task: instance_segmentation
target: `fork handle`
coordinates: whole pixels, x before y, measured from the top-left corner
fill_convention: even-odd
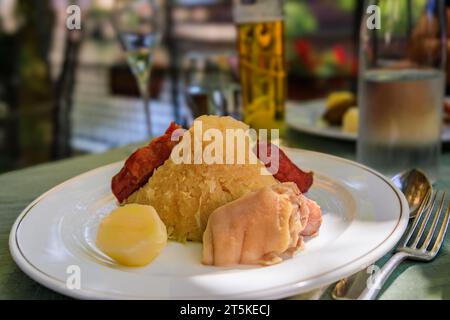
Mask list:
[[[389,259],[381,269],[379,272],[374,275],[373,282],[370,286],[369,283],[365,289],[358,298],[358,300],[375,300],[379,293],[382,287],[386,281],[392,273],[408,256],[408,254],[403,252],[398,252]]]

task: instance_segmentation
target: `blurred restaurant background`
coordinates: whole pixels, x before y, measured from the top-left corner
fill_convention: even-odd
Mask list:
[[[0,0],[0,172],[88,153],[97,153],[133,143],[140,143],[148,139],[140,94],[135,80],[129,69],[110,18],[114,0],[45,0],[41,1],[21,0]],[[161,0],[159,14],[164,17],[163,38],[153,57],[153,65],[149,87],[153,130],[154,135],[161,134],[172,119],[187,126],[195,115],[216,111],[195,109],[189,102],[199,90],[215,88],[230,90],[227,106],[229,113],[239,115],[239,82],[237,69],[236,30],[233,20],[231,0]],[[286,0],[285,5],[285,25],[286,57],[288,68],[288,100],[301,101],[325,97],[331,92],[339,90],[356,90],[359,27],[362,10],[362,0]],[[69,31],[66,26],[67,8],[72,3],[79,5],[82,11],[82,28],[78,31]],[[217,97],[217,113],[224,103]]]

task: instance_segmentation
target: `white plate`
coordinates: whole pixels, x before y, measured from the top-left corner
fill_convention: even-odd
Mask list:
[[[296,102],[292,101],[288,102],[286,121],[288,126],[299,131],[314,135],[336,139],[350,141],[356,141],[357,137],[357,133],[352,133],[344,132],[340,126],[331,126],[325,122],[322,118],[326,108],[326,101],[322,99],[304,102]],[[445,142],[450,142],[450,126],[446,125],[443,130],[442,141]]]
[[[170,242],[159,257],[147,267],[134,269],[119,266],[98,251],[94,241],[99,221],[117,206],[110,190],[110,178],[120,169],[120,162],[93,170],[69,180],[39,197],[22,212],[13,226],[10,235],[10,249],[14,259],[21,269],[36,281],[60,293],[79,298],[160,299],[273,299],[287,297],[321,287],[353,273],[369,265],[387,253],[398,241],[406,228],[408,220],[408,205],[403,195],[384,177],[368,168],[347,160],[318,153],[288,149],[288,154],[294,162],[303,168],[315,170],[315,184],[308,195],[320,204],[324,213],[324,222],[318,237],[307,240],[306,248],[292,259],[271,267],[247,266],[224,268],[204,266],[200,263],[201,255],[201,244],[182,244]],[[81,289],[70,290],[66,287],[67,269],[71,265],[79,266],[81,273]]]

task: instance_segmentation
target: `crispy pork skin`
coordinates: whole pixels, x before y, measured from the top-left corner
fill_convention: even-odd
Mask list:
[[[127,159],[121,171],[112,178],[111,187],[112,191],[120,204],[129,197],[134,192],[144,185],[152,175],[155,169],[162,165],[169,157],[173,148],[178,144],[179,140],[172,136],[177,129],[181,129],[182,127],[172,122],[165,134],[152,140],[148,145],[137,150]],[[181,130],[178,137],[181,136]]]
[[[262,161],[278,181],[283,182],[294,182],[298,187],[302,193],[308,192],[313,183],[313,172],[304,172],[293,163],[283,151],[275,145],[270,143],[259,141],[256,150],[257,157]],[[272,161],[274,160],[272,156],[275,150],[278,152],[278,166],[273,166]],[[277,172],[273,171],[277,169]]]

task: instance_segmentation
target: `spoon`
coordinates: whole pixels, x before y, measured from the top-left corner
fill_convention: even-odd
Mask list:
[[[421,170],[417,169],[412,169],[412,170],[404,172],[393,177],[392,181],[394,184],[405,196],[409,205],[410,211],[410,220],[416,217],[419,208],[423,200],[428,192],[432,190],[432,185],[430,181],[425,174]]]
[[[417,169],[411,169],[413,170],[406,171],[395,176],[391,179],[393,183],[405,196],[410,208],[410,219],[414,218],[417,214],[419,208],[427,193],[432,190],[432,184],[423,172]],[[353,300],[360,296],[360,295],[366,287],[368,279],[372,276],[372,273],[365,269],[347,278],[345,278],[337,282],[331,294],[334,300]]]

